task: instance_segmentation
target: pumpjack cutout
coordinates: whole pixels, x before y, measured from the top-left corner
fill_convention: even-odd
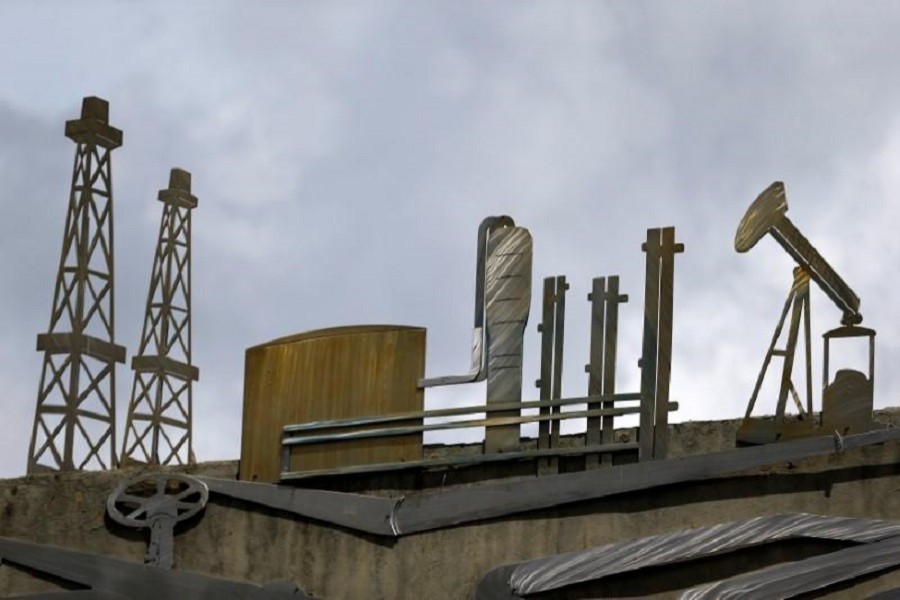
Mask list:
[[[762,444],[787,439],[819,435],[860,433],[872,429],[874,365],[874,330],[859,326],[863,318],[859,311],[860,299],[786,216],[788,207],[783,182],[773,182],[749,207],[736,232],[735,249],[740,253],[746,252],[769,233],[797,263],[791,287],[737,435],[737,445]],[[842,312],[841,326],[824,334],[823,396],[821,426],[814,422],[812,395],[809,280],[813,280]],[[834,381],[829,384],[829,347],[831,339],[867,337],[869,341],[869,377],[858,371],[847,369],[838,370]],[[784,358],[775,419],[750,418],[768,367],[773,357]],[[802,402],[791,378],[802,316],[804,328],[806,375],[806,404]],[[786,402],[790,394],[799,412],[797,421],[785,420]],[[784,348],[776,348],[789,310],[792,316]]]

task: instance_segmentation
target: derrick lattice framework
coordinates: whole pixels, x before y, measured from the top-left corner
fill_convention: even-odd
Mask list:
[[[109,105],[105,100],[95,97],[83,98],[81,119],[66,121],[65,135],[77,144],[61,254],[48,333],[37,336],[37,350],[44,354],[27,469],[29,473],[51,470],[69,471],[90,468],[112,468],[115,464],[115,363],[125,362],[125,348],[114,343],[113,206],[111,171],[111,151],[122,144],[122,132],[108,124]]]
[[[188,464],[194,462],[192,447],[192,383],[199,378],[199,370],[191,364],[191,269],[190,265],[191,213],[197,205],[197,199],[191,193],[191,173],[177,168],[171,170],[169,188],[159,192],[158,199],[164,203],[158,242],[154,258],[142,335],[138,353],[131,361],[135,372],[132,394],[127,417],[121,463],[168,464]]]

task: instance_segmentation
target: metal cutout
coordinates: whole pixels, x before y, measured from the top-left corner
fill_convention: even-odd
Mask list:
[[[591,316],[590,361],[584,370],[589,374],[588,395],[613,395],[615,391],[618,321],[618,305],[628,301],[628,295],[619,294],[619,276],[593,278],[592,291],[587,297],[591,304]],[[610,444],[614,442],[614,424],[613,415],[587,419],[586,444],[591,445],[598,443]],[[586,469],[612,465],[612,453],[605,453],[601,455],[587,455],[586,460]],[[599,404],[588,404],[589,409],[601,408],[606,409],[614,407],[612,402],[604,402]]]
[[[537,325],[537,330],[541,335],[541,376],[535,383],[542,401],[549,401],[561,399],[565,318],[565,294],[569,287],[565,276],[545,277],[543,287],[543,299],[542,322]],[[537,446],[539,450],[558,448],[561,422],[550,419],[539,423]],[[538,463],[538,474],[558,473],[558,457],[549,456]],[[561,405],[549,405],[540,408],[540,415],[558,415],[561,411]]]
[[[107,469],[115,466],[115,364],[125,361],[125,347],[115,344],[114,313],[113,210],[111,152],[122,144],[122,132],[108,124],[108,101],[95,97],[85,97],[82,102],[81,119],[66,121],[65,135],[77,144],[61,254],[48,333],[38,335],[36,348],[44,354],[27,468],[28,474],[45,471],[69,471],[93,468]]]
[[[831,337],[869,337],[870,377],[867,383],[863,374],[846,379],[847,372],[829,388],[827,366],[824,371],[822,423],[828,423],[825,433],[840,435],[871,429],[872,389],[874,365],[874,330],[856,326],[862,321],[859,298],[854,292],[786,216],[788,208],[783,182],[774,182],[758,196],[748,209],[737,230],[734,245],[738,252],[748,252],[765,234],[770,234],[798,264],[789,294],[759,374],[742,423],[737,434],[737,444],[763,444],[790,438],[820,435],[813,420],[811,358],[809,281],[813,280],[842,312],[842,327],[825,335],[825,359],[827,365],[828,343]],[[773,355],[784,358],[778,399],[774,420],[754,419],[751,414],[767,370]],[[791,379],[801,316],[803,317],[806,367],[806,406],[802,403]],[[790,394],[799,410],[800,422],[785,421],[786,402]],[[775,348],[790,308],[791,320],[785,347],[780,349]]]
[[[191,173],[177,168],[170,171],[169,188],[159,192],[158,198],[164,205],[152,270],[143,330],[138,355],[131,360],[134,373],[133,389],[127,417],[122,453],[122,463],[162,464],[191,464],[195,462],[192,449],[192,382],[199,379],[199,371],[191,362],[191,212],[197,205],[197,198],[191,194]]]

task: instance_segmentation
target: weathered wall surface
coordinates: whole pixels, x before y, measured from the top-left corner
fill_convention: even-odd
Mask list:
[[[292,578],[317,598],[470,598],[479,579],[495,566],[627,539],[780,512],[801,512],[900,521],[900,443],[891,443],[744,473],[726,479],[675,486],[389,540],[359,534],[213,495],[203,517],[175,530],[175,568],[261,583],[276,579]],[[46,475],[0,481],[0,535],[141,561],[146,548],[147,533],[123,528],[105,517],[105,498],[120,480],[137,472],[133,471]],[[667,598],[676,596],[667,580],[696,584],[727,572],[727,564],[711,561],[702,568],[662,576],[655,582],[636,578],[619,582],[635,597]],[[734,430],[729,423],[673,425],[673,447],[691,450],[691,440],[704,439],[703,451],[731,446]],[[0,598],[60,588],[57,582],[43,580],[9,565],[0,566]],[[865,580],[850,596],[900,586],[899,570]],[[235,462],[199,465],[192,471],[220,477],[234,476]],[[848,597],[846,590],[837,590],[823,597]],[[575,590],[570,597],[587,597]]]

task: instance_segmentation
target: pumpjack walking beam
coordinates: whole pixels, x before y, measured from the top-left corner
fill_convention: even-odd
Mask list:
[[[137,462],[147,464],[188,464],[194,462],[192,450],[192,383],[199,379],[199,370],[191,362],[191,213],[198,203],[197,198],[191,194],[191,173],[175,167],[170,173],[169,188],[159,192],[158,198],[164,205],[148,295],[144,324],[138,355],[133,358],[132,367],[135,371],[131,401],[129,406],[121,462]]]
[[[66,121],[65,135],[77,144],[61,254],[48,333],[37,335],[37,350],[44,353],[28,461],[27,472],[80,470],[89,467],[109,468],[115,465],[115,363],[125,362],[125,348],[114,343],[113,210],[111,151],[122,144],[122,131],[108,125],[108,101],[95,97],[85,97],[82,102],[81,119]]]

